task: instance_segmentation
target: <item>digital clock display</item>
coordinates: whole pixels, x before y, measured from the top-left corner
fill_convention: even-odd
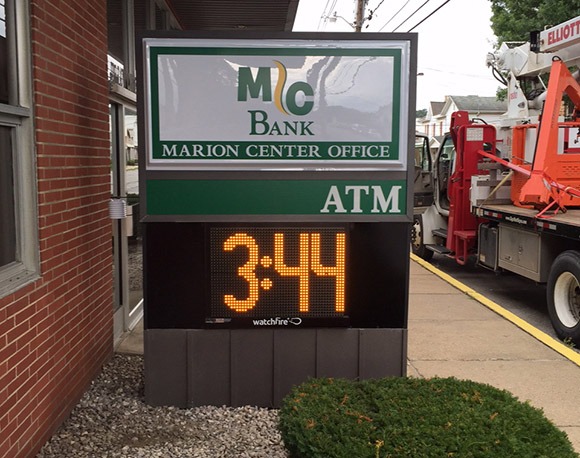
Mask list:
[[[406,324],[406,316],[407,282],[409,225],[405,223],[364,223],[320,222],[280,223],[270,222],[248,223],[150,223],[145,226],[147,262],[145,272],[145,290],[148,309],[146,320],[148,328],[172,329],[251,329],[262,327],[288,328],[311,327],[403,328]]]
[[[210,319],[242,317],[290,317],[333,318],[345,316],[346,262],[347,230],[343,227],[287,227],[283,228],[269,227],[211,227],[210,232]]]

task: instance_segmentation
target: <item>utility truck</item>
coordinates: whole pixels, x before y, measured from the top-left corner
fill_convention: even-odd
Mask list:
[[[467,112],[460,111],[453,114],[449,133],[444,139],[436,156],[430,176],[434,195],[432,205],[416,206],[411,240],[413,253],[427,260],[437,253],[452,257],[458,264],[465,264],[472,258],[481,266],[494,271],[510,271],[536,282],[547,284],[547,304],[550,318],[556,334],[563,340],[580,345],[580,89],[578,73],[571,75],[568,66],[580,63],[580,17],[532,35],[531,42],[517,47],[503,47],[489,60],[498,74],[500,69],[508,74],[508,113],[495,125],[479,123],[469,119]],[[572,107],[568,114],[563,112],[564,95],[568,98]],[[549,81],[544,91],[540,76],[549,70]]]

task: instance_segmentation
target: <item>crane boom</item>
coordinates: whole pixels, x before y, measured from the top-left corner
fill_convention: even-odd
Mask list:
[[[530,41],[525,43],[504,42],[495,53],[489,53],[487,57],[487,65],[492,68],[494,73],[498,79],[507,86],[507,97],[508,107],[506,113],[501,116],[495,124],[499,128],[498,137],[504,144],[501,152],[504,157],[511,157],[512,133],[512,127],[522,124],[537,122],[546,97],[546,85],[540,76],[550,73],[553,61],[557,59],[569,66],[580,66],[580,15],[567,21],[539,32],[531,32]],[[576,72],[572,75],[575,80],[580,81],[580,72]]]
[[[523,43],[507,42],[502,44],[496,53],[488,55],[488,65],[494,64],[499,70],[510,72],[517,78],[536,76],[550,71],[552,59],[556,56],[569,66],[580,64],[580,16],[579,16],[540,32],[536,31],[530,34],[530,42]]]
[[[534,33],[532,36],[533,45],[532,50],[535,52],[554,52],[564,49],[571,51],[572,59],[580,57],[580,52],[576,46],[580,46],[580,16],[577,17],[555,26],[538,33]]]

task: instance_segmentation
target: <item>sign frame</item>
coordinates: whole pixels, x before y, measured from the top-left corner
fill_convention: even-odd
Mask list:
[[[416,76],[416,34],[380,34],[261,32],[148,32],[142,33],[138,42],[138,93],[145,95],[138,100],[138,111],[148,115],[139,117],[139,162],[146,165],[139,168],[140,192],[143,222],[170,221],[184,222],[223,221],[284,221],[299,220],[307,222],[316,221],[412,221],[412,196],[408,185],[412,182]],[[391,51],[393,42],[405,44],[398,76],[404,87],[399,94],[400,115],[398,125],[399,160],[377,163],[372,161],[364,163],[343,161],[339,164],[329,161],[290,163],[283,161],[270,164],[265,162],[245,164],[224,162],[218,166],[205,163],[200,167],[193,167],[174,160],[158,162],[151,162],[152,117],[150,111],[150,79],[148,72],[151,67],[148,47],[152,42],[159,46],[160,40],[167,40],[167,48],[175,49],[176,43],[215,43],[224,40],[230,48],[249,49],[248,45],[263,41],[269,49],[283,49],[286,43],[299,43],[303,49],[314,49],[321,46],[335,53],[341,51],[340,42],[348,43],[347,51],[365,49],[365,43],[372,42],[377,49],[382,42]],[[201,206],[186,208],[164,208],[159,202],[167,191],[160,183],[164,180],[175,181],[174,188],[192,187],[198,190],[199,202],[211,200],[215,185],[224,189],[242,180],[251,181],[259,193],[270,194],[272,181],[285,182],[297,190],[327,182],[329,188],[337,185],[342,193],[344,212],[339,204],[324,214],[324,202],[334,198],[328,193],[316,197],[321,204],[317,210],[288,207],[299,201],[293,198],[287,190],[274,198],[284,204],[278,209],[256,207],[239,211],[237,207],[208,212]],[[394,183],[404,183],[405,192],[397,196],[398,201],[394,208],[385,205],[377,212],[376,201],[387,202]],[[167,197],[167,202],[180,200],[179,191]],[[356,198],[367,202],[366,208],[358,209]],[[382,182],[382,189],[372,188],[377,182]],[[213,183],[213,187],[204,187],[203,183]]]
[[[410,226],[412,219],[412,198],[417,44],[417,34],[252,32],[248,31],[197,32],[145,32],[137,37],[140,202],[144,249],[145,347],[145,399],[149,404],[178,406],[217,405],[278,407],[291,386],[312,377],[325,376],[360,379],[406,375]],[[342,41],[352,43],[352,49],[363,48],[368,41],[387,44],[406,43],[405,65],[401,65],[400,81],[405,81],[405,90],[400,94],[399,157],[404,160],[381,163],[277,162],[247,166],[232,162],[226,169],[209,165],[199,168],[184,166],[182,162],[150,163],[146,147],[153,130],[148,113],[145,39],[178,40],[226,40],[239,42],[241,47],[250,41],[287,43],[299,41],[313,48],[336,49]],[[248,229],[248,236],[233,239],[251,256],[224,260],[233,264],[223,269],[224,277],[247,273],[261,282],[260,299],[271,283],[283,283],[276,275],[288,277],[297,284],[291,287],[292,297],[312,289],[298,284],[305,274],[295,272],[292,257],[255,238],[258,249],[252,247],[252,231],[263,227],[300,228],[298,267],[307,269],[311,277],[324,277],[324,269],[339,265],[333,258],[322,259],[322,249],[312,232],[302,239],[304,227],[348,226],[345,253],[345,315],[316,317],[303,315],[301,325],[280,323],[274,305],[271,318],[261,313],[264,323],[250,326],[244,318],[221,323],[207,321],[212,292],[211,273],[211,227],[215,226]],[[242,279],[242,287],[216,289],[221,298],[228,294],[243,302],[257,289]],[[294,92],[305,95],[288,108],[293,114],[311,100],[305,85],[297,85]],[[344,278],[341,270],[329,272],[330,287],[338,291],[337,281]],[[215,199],[215,194],[234,194],[233,204]],[[220,250],[230,250],[220,239]],[[333,294],[324,289],[325,301]],[[253,270],[257,259],[263,267]],[[310,124],[299,124],[305,132]],[[238,268],[249,263],[249,271]]]

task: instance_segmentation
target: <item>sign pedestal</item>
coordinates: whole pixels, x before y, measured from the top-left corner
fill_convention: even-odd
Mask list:
[[[209,405],[278,407],[292,386],[313,377],[363,379],[406,375],[409,256],[412,202],[416,59],[416,34],[241,33],[237,32],[160,33],[145,32],[137,41],[139,73],[139,153],[144,255],[145,395],[148,404],[186,407]]]
[[[326,377],[356,379],[364,379],[406,375],[406,351],[407,331],[403,329],[325,329],[299,329],[177,330],[153,329],[145,331],[146,362],[145,367],[145,397],[148,404],[156,406],[172,405],[184,408],[206,405],[239,407],[245,405],[279,408],[282,400],[293,386],[314,377]]]

